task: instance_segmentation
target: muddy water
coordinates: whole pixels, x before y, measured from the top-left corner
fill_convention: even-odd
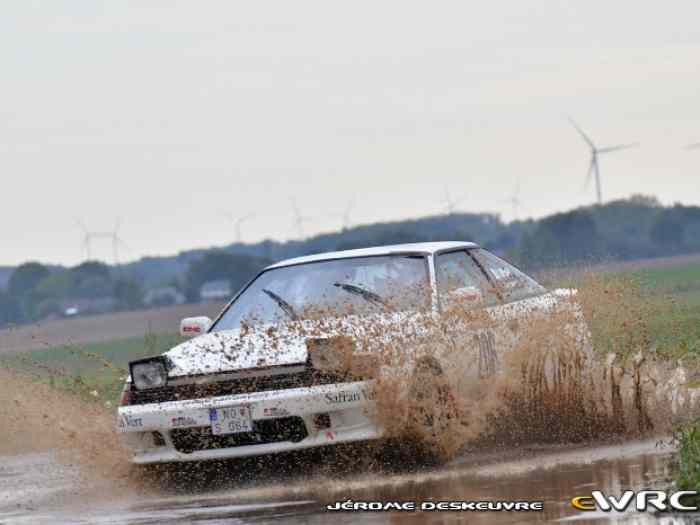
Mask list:
[[[102,524],[201,523],[206,524],[235,523],[342,524],[359,523],[512,523],[566,521],[582,522],[651,523],[656,519],[643,515],[611,515],[576,512],[568,503],[573,496],[589,494],[595,488],[618,495],[622,490],[669,486],[672,449],[653,440],[592,448],[547,447],[465,454],[445,467],[414,472],[370,473],[357,469],[355,473],[313,474],[287,472],[281,481],[274,463],[262,476],[245,476],[234,481],[210,483],[196,489],[169,487],[110,490],[110,480],[93,480],[89,485],[81,480],[77,468],[60,464],[51,453],[44,453],[0,458],[0,524],[72,524],[95,523]],[[544,502],[544,512],[520,513],[497,512],[487,513],[462,512],[458,513],[328,513],[326,504],[350,498],[387,501],[468,500],[538,500]],[[245,469],[253,466],[240,463]]]

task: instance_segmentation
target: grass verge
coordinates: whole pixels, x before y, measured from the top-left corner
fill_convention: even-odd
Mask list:
[[[672,267],[641,269],[630,274],[642,283],[657,303],[671,299],[672,308],[660,308],[657,315],[653,318],[651,327],[660,353],[669,358],[700,363],[700,264],[687,264]],[[695,420],[678,429],[675,436],[678,446],[675,462],[676,470],[675,479],[678,489],[700,491],[700,420]],[[691,385],[696,388],[700,385]]]
[[[141,338],[133,338],[102,343],[98,343],[81,346],[69,345],[19,354],[11,354],[0,357],[0,367],[21,371],[55,387],[69,390],[84,397],[90,397],[113,403],[117,401],[124,380],[128,372],[128,363],[133,360],[162,353],[182,341],[179,336],[170,334],[148,334]]]
[[[676,458],[677,471],[676,478],[676,482],[679,489],[700,491],[700,421],[696,421],[681,430],[677,435],[678,447]]]

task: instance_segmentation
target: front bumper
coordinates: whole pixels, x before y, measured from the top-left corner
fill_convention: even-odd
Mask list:
[[[383,432],[373,419],[374,401],[373,381],[362,381],[262,392],[119,407],[117,418],[117,429],[122,435],[127,446],[133,452],[133,462],[139,464],[170,462],[199,461],[261,455],[355,441],[370,440],[380,438]],[[238,445],[235,433],[230,440],[214,438],[206,435],[210,428],[209,409],[249,406],[254,426],[261,431],[248,433]],[[279,429],[291,423],[302,432],[287,433],[276,431],[273,436],[267,429]],[[204,435],[203,446],[191,446],[193,436]],[[189,446],[183,447],[182,434],[188,434]]]

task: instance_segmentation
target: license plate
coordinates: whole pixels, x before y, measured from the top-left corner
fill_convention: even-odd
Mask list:
[[[250,407],[246,406],[239,406],[237,407],[210,409],[210,419],[212,435],[221,435],[248,432],[253,431],[250,411]]]

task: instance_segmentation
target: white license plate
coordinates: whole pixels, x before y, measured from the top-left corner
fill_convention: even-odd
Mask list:
[[[252,431],[252,420],[250,412],[250,407],[246,406],[239,406],[237,407],[210,409],[210,419],[212,435],[221,435],[248,432]]]

